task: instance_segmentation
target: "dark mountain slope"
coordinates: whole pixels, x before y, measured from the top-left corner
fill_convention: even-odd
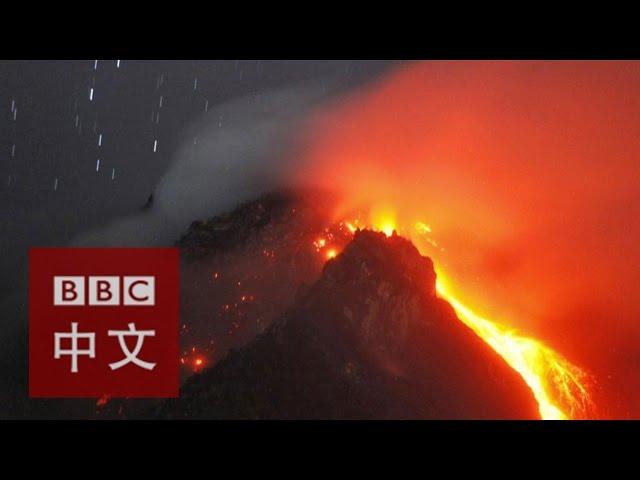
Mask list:
[[[154,414],[162,418],[295,418],[363,419],[456,418],[538,418],[536,403],[522,379],[487,345],[457,319],[451,307],[435,295],[435,274],[431,260],[422,256],[410,242],[402,238],[360,230],[340,255],[326,264],[319,281],[300,291],[291,309],[262,334],[242,349],[233,351],[212,368],[190,378],[183,387],[180,399],[165,402]]]

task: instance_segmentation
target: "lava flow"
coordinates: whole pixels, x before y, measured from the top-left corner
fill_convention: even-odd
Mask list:
[[[462,321],[487,343],[515,370],[520,374],[531,390],[538,403],[541,418],[547,420],[562,420],[583,417],[592,407],[586,385],[588,381],[587,374],[538,340],[520,335],[499,324],[482,317],[467,307],[446,289],[441,274],[438,273],[437,292],[451,304]]]
[[[478,315],[455,296],[447,285],[446,276],[438,270],[437,293],[451,304],[461,321],[470,328],[497,353],[521,376],[532,392],[538,404],[540,416],[544,420],[560,420],[584,418],[590,415],[594,408],[588,391],[589,377],[586,373],[540,341],[520,334],[498,323]],[[375,226],[369,227],[390,236],[397,230],[391,215],[374,218]],[[365,228],[360,220],[350,222],[341,222],[351,234],[358,228]],[[416,222],[415,229],[419,234],[424,235],[431,233],[431,227],[422,222]],[[319,252],[327,244],[326,239],[319,239],[314,244]],[[333,258],[337,251],[332,247],[326,254],[326,258]],[[432,239],[427,237],[428,243],[435,247],[442,248]]]

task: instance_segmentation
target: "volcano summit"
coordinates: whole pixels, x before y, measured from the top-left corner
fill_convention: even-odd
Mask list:
[[[367,230],[358,230],[342,252],[325,264],[319,279],[310,286],[301,285],[292,305],[261,334],[242,348],[232,351],[214,366],[190,377],[183,386],[180,399],[166,401],[153,415],[163,418],[267,419],[506,419],[539,418],[535,401],[523,380],[498,354],[458,320],[452,307],[436,295],[436,276],[431,259],[421,255],[411,242],[401,237]]]

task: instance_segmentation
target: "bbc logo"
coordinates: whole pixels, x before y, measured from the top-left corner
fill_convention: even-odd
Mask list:
[[[179,390],[179,250],[175,248],[30,248],[29,256],[29,396],[36,398],[98,398],[105,395],[114,398],[177,398]]]
[[[54,276],[54,306],[61,306],[155,306],[155,276]]]

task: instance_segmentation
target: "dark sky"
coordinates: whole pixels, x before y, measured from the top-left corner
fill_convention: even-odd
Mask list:
[[[142,206],[167,167],[187,128],[207,111],[224,101],[277,88],[325,80],[337,88],[327,88],[327,98],[337,94],[337,90],[353,87],[378,75],[389,66],[388,62],[366,61],[177,61],[86,60],[82,61],[7,61],[0,63],[0,124],[1,147],[0,180],[0,266],[0,295],[13,287],[15,275],[24,265],[28,246],[63,245],[83,231],[105,224],[108,219],[134,211]]]

